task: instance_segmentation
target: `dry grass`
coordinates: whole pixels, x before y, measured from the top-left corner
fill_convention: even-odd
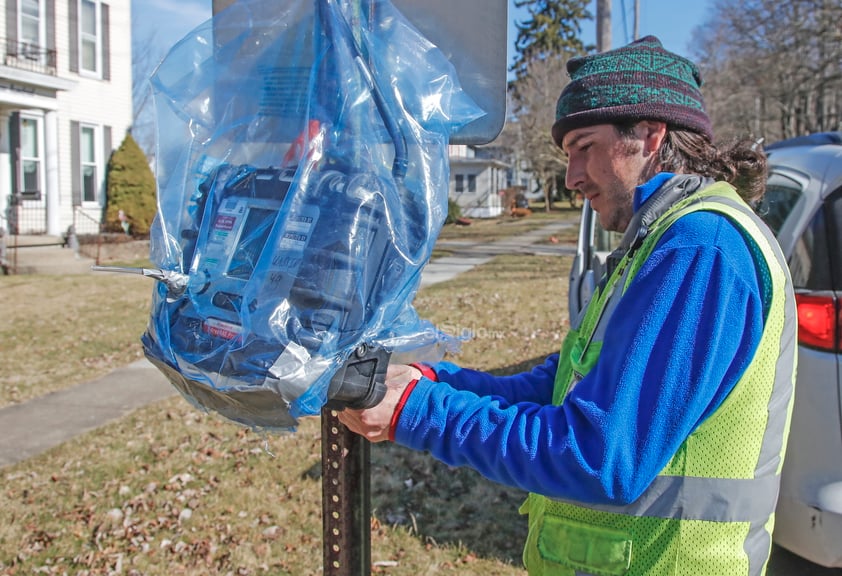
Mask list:
[[[456,361],[466,366],[509,373],[558,349],[568,326],[566,309],[567,277],[571,262],[569,258],[547,257],[501,256],[488,265],[478,267],[446,283],[430,286],[421,291],[416,298],[415,305],[422,317],[429,319],[440,328],[454,335],[467,334],[473,337],[464,346]]]
[[[0,291],[4,320],[0,327],[0,406],[21,402],[105,374],[116,366],[127,364],[143,356],[139,338],[146,325],[152,288],[151,281],[137,277],[125,277],[107,274],[86,274],[82,275],[63,275],[0,276]]]
[[[317,418],[305,420],[294,435],[262,436],[192,408],[178,397],[153,405],[30,460],[4,469],[0,505],[5,521],[0,524],[0,574],[237,574],[286,574],[298,576],[321,573],[321,499],[319,475],[320,433]],[[449,574],[523,575],[518,559],[526,525],[516,511],[524,494],[487,482],[469,470],[448,468],[423,455],[394,446],[376,445],[372,451],[373,503],[372,572],[393,575]],[[145,324],[148,281],[111,276],[55,278],[41,277],[3,279],[2,290],[17,299],[25,294],[46,293],[53,295],[38,307],[13,311],[13,327],[27,335],[3,327],[4,358],[14,357],[15,369],[4,368],[4,388],[16,372],[19,396],[49,388],[48,377],[35,387],[17,372],[29,370],[26,359],[47,355],[41,370],[61,370],[65,383],[89,374],[137,358],[135,343]],[[501,257],[454,280],[422,290],[415,301],[420,312],[444,328],[467,329],[476,334],[455,361],[507,373],[557,350],[564,329],[567,258]],[[83,319],[92,343],[82,343],[79,330],[71,328]]]
[[[445,241],[466,240],[479,243],[490,242],[503,238],[524,233],[560,220],[575,223],[578,230],[578,220],[581,213],[580,209],[556,208],[549,212],[542,211],[543,209],[534,211],[530,216],[515,218],[505,216],[491,219],[473,219],[468,226],[449,224],[444,226],[439,236],[439,240]]]
[[[321,539],[320,480],[311,470],[318,466],[320,442],[317,419],[306,420],[295,435],[263,437],[196,411],[178,398],[146,408],[93,434],[82,437],[29,462],[4,470],[4,487],[0,501],[6,520],[0,527],[0,570],[4,574],[153,574],[157,575],[254,574],[312,575],[321,573]],[[497,496],[506,493],[464,471],[448,470],[420,455],[385,447],[373,454],[375,518],[372,523],[372,557],[375,573],[401,575],[453,573],[512,575],[522,573],[495,549],[484,555],[491,543],[482,534],[492,534],[500,544],[513,537],[509,518],[521,497]],[[483,510],[488,504],[499,505],[499,514]]]
[[[262,436],[196,409],[177,397],[151,405],[27,461],[1,470],[0,574],[111,575],[321,575],[322,547],[319,420],[313,417],[302,422],[296,434]],[[519,556],[527,525],[516,510],[525,494],[488,482],[470,470],[449,468],[426,456],[390,444],[372,446],[372,572],[379,575],[414,576],[445,574],[523,576]],[[15,385],[17,399],[77,383],[139,356],[138,338],[146,322],[150,284],[141,279],[99,275],[71,277],[0,277],[4,322],[0,334],[2,392]],[[524,369],[556,350],[566,329],[567,257],[500,257],[449,282],[422,289],[414,301],[421,314],[446,329],[475,333],[455,362],[506,374]],[[769,575],[837,573],[804,563],[775,547]]]

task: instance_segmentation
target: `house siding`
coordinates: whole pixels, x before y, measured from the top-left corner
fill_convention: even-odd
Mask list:
[[[74,223],[80,233],[96,231],[103,211],[107,163],[113,150],[121,144],[132,123],[131,26],[131,2],[127,0],[100,2],[99,22],[108,24],[108,30],[99,29],[101,47],[107,48],[107,54],[100,53],[98,77],[80,70],[72,56],[80,53],[71,43],[71,34],[71,13],[78,9],[78,0],[55,0],[54,4],[45,3],[45,16],[54,21],[54,40],[43,39],[42,45],[54,44],[56,53],[56,73],[32,73],[0,62],[0,124],[7,124],[11,113],[20,112],[42,118],[40,138],[51,137],[56,141],[47,144],[54,152],[54,158],[44,158],[42,193],[50,199],[44,203],[46,227],[42,231],[35,225],[18,225],[20,233],[44,233],[59,235]],[[84,215],[75,213],[73,200],[74,174],[80,172],[74,157],[72,128],[74,124],[95,126],[98,134],[96,149],[99,204],[84,204]],[[13,210],[10,200],[13,170],[8,129],[0,132],[0,226],[14,228],[15,222],[10,220]],[[9,15],[15,13],[8,4],[16,0],[0,0],[4,4],[0,14],[0,30],[8,30],[13,24],[7,22]],[[106,149],[108,134],[112,144]],[[37,210],[33,203],[25,209]],[[0,46],[7,57],[6,46]]]
[[[503,213],[503,209],[500,192],[507,186],[508,165],[497,160],[478,157],[473,147],[464,145],[451,145],[449,149],[451,175],[449,186],[449,197],[460,206],[463,216],[474,218],[490,218],[499,216]],[[469,176],[475,177],[475,191],[471,192],[468,188]],[[464,186],[461,192],[457,191],[456,181],[461,176],[463,180]]]

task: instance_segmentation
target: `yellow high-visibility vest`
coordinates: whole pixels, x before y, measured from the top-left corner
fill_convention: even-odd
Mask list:
[[[529,533],[524,551],[524,562],[530,575],[557,576],[597,575],[682,576],[764,575],[771,547],[774,513],[792,408],[796,363],[796,312],[792,286],[785,260],[773,235],[727,183],[717,183],[678,202],[655,221],[641,247],[630,257],[624,257],[589,305],[580,326],[569,334],[562,347],[553,400],[560,405],[570,388],[596,364],[606,324],[638,270],[652,252],[659,238],[678,218],[698,210],[716,211],[728,217],[741,231],[756,261],[764,264],[763,292],[772,296],[759,346],[748,368],[719,408],[682,443],[677,452],[639,499],[625,506],[585,505],[530,494],[521,511],[529,514]]]

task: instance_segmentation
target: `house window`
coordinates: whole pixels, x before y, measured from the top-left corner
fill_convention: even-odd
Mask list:
[[[455,178],[455,191],[456,193],[460,193],[464,192],[464,176],[462,175],[456,175]]]
[[[476,191],[476,175],[472,174],[468,176],[468,192],[473,193],[477,192]]]
[[[80,128],[80,166],[82,193],[82,201],[88,203],[98,203],[99,197],[97,152],[97,131],[95,127],[82,125]]]
[[[19,37],[21,46],[21,50],[25,56],[30,49],[34,49],[33,53],[37,55],[37,49],[43,45],[42,39],[43,37],[43,0],[19,0]]]
[[[92,0],[80,0],[79,34],[80,58],[80,69],[95,74],[99,72],[99,57],[100,51],[99,46],[100,38],[98,22],[99,3]]]
[[[42,161],[41,152],[40,123],[39,119],[30,117],[20,117],[20,164],[21,170],[20,187],[20,193],[24,196],[39,198],[41,190],[41,173]]]

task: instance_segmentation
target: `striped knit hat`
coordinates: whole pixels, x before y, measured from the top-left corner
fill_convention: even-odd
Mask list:
[[[602,53],[571,59],[566,66],[571,81],[563,90],[557,102],[556,121],[552,129],[553,138],[559,147],[567,131],[586,126],[624,121],[656,120],[665,122],[671,127],[692,130],[713,139],[711,123],[705,109],[700,89],[702,82],[698,68],[691,61],[664,49],[657,37],[647,36],[626,46]]]

